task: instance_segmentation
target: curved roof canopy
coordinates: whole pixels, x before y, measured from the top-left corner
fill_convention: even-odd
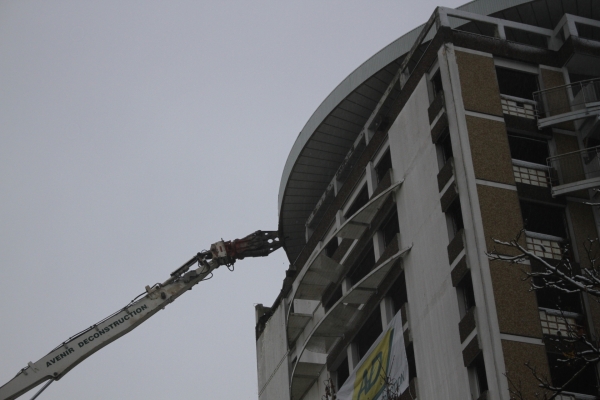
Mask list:
[[[305,223],[357,137],[400,66],[403,56],[409,52],[424,25],[421,25],[392,42],[361,65],[339,84],[315,111],[299,134],[289,154],[281,178],[278,200],[279,214],[279,228],[286,240],[285,245],[289,260],[293,263],[305,244]],[[593,0],[476,0],[462,6],[457,9],[484,15],[489,15],[508,20],[553,29],[565,12],[599,20],[600,12],[592,7]]]

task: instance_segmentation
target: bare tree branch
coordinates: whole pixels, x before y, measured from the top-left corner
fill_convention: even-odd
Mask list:
[[[512,264],[526,264],[529,260],[532,269],[521,268],[524,274],[523,281],[528,280],[530,284],[530,290],[535,291],[547,289],[554,289],[566,294],[581,293],[586,293],[596,301],[600,302],[600,239],[588,239],[584,242],[584,246],[587,264],[580,268],[572,263],[568,248],[564,249],[561,260],[549,260],[536,254],[536,250],[540,250],[544,253],[549,252],[543,246],[536,244],[540,249],[535,248],[531,249],[523,246],[520,239],[527,232],[523,230],[511,241],[494,240],[495,245],[493,251],[487,253],[488,259],[503,261]],[[533,398],[544,400],[554,399],[566,390],[567,386],[576,381],[588,367],[592,367],[600,361],[600,347],[597,338],[589,338],[582,326],[572,323],[570,317],[557,304],[557,308],[560,313],[560,322],[566,326],[566,334],[562,334],[558,329],[555,336],[547,335],[545,340],[554,344],[556,350],[560,351],[562,355],[558,362],[579,367],[564,383],[559,386],[554,385],[549,377],[541,375],[534,366],[529,363],[525,364],[543,392],[533,394]],[[520,379],[516,382],[507,374],[505,374],[509,383],[509,391],[512,398],[519,400],[526,400],[526,396],[523,392]],[[498,250],[498,246],[514,249],[509,252],[517,254],[505,254]]]

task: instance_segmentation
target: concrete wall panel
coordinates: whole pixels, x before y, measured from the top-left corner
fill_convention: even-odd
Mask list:
[[[493,58],[459,51],[456,51],[456,57],[459,71],[463,101],[466,110],[501,116],[503,115],[500,99],[498,86]]]
[[[564,85],[565,81],[562,72],[541,67],[540,72],[543,88],[544,89],[548,89]],[[545,105],[551,109],[556,109],[569,110],[569,100],[566,92],[561,95],[560,93],[554,92],[551,98],[546,100],[551,103]],[[562,129],[574,130],[574,126],[572,121],[568,121],[555,126]]]
[[[437,184],[438,167],[435,147],[431,140],[427,109],[429,102],[425,80],[423,79],[389,130],[389,137],[394,174],[397,179],[404,179],[404,183],[396,195],[396,199],[400,225],[401,248],[412,244],[412,248],[404,260],[408,302],[409,322],[414,345],[420,399],[460,399],[469,398],[468,376],[462,362],[462,349],[457,326],[460,319],[456,290],[452,285],[451,272],[445,248],[449,242],[444,215],[441,210],[439,190]]]
[[[531,371],[525,364],[527,363],[536,369],[537,373],[541,376],[546,377],[550,376],[548,368],[545,347],[540,345],[511,341],[503,340],[502,345],[504,352],[506,367],[506,376],[509,381],[509,386],[512,391],[518,390],[522,392],[522,397],[515,396],[514,398],[522,398],[527,399],[544,398],[539,387],[539,383],[534,377]]]
[[[482,185],[477,186],[487,248],[488,251],[493,250],[495,245],[492,239],[497,239],[507,241],[513,239],[523,228],[519,202],[516,191]],[[499,252],[510,254],[516,253],[513,249],[496,246]]]
[[[505,262],[495,261],[490,261],[490,268],[492,276],[494,294],[500,329],[502,333],[531,337],[542,338],[541,324],[537,307],[537,300],[534,292],[529,291],[530,286],[529,281],[523,281],[524,274],[523,270],[529,270],[529,265],[516,265]]]
[[[285,325],[285,311],[284,302],[281,302],[267,323],[262,334],[256,342],[257,350],[258,387],[260,400],[285,400],[290,398],[289,393],[289,364],[287,359],[287,337]]]
[[[572,223],[575,236],[572,240],[572,245],[576,247],[579,255],[579,260],[582,267],[586,268],[590,266],[590,261],[584,246],[588,238],[589,239],[594,239],[598,237],[598,235],[591,206],[585,204],[574,202],[569,202],[568,209]]]
[[[498,121],[470,116],[466,116],[467,126],[471,148],[473,164],[475,172],[476,178],[486,180],[514,185],[515,184],[511,158],[505,124]]]

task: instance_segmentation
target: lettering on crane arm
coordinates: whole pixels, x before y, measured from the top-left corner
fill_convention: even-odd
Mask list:
[[[72,348],[67,348],[65,351],[59,354],[58,354],[53,358],[46,362],[47,365],[45,366],[50,367],[54,364],[59,361],[63,358],[74,352],[74,349]]]
[[[134,310],[129,311],[129,313],[103,328],[98,330],[92,334],[91,331],[89,336],[78,343],[78,347],[81,348],[89,344],[103,335],[109,332],[110,330],[115,328],[119,325],[130,319],[131,317],[141,313],[142,311],[147,309],[149,307],[146,305],[142,305]],[[46,362],[46,367],[50,367],[57,362],[69,355],[75,351],[73,348],[67,348],[64,352],[60,353],[50,360]]]

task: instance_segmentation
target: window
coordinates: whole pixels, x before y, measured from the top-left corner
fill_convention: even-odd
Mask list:
[[[406,352],[409,369],[409,383],[413,378],[417,377],[416,363],[415,361],[414,348],[412,343],[406,347]]]
[[[468,368],[468,372],[472,395],[474,399],[478,399],[481,395],[483,393],[488,390],[487,377],[484,362],[483,353],[480,353],[471,364]]]
[[[546,160],[549,156],[548,143],[546,140],[530,138],[509,133],[508,137],[511,156],[514,159],[530,162],[543,165],[546,165]]]
[[[348,379],[349,375],[349,366],[348,359],[346,356],[344,359],[338,367],[336,371],[336,382],[337,386],[336,389],[339,389],[345,382]]]
[[[380,182],[388,171],[388,170],[392,168],[391,154],[389,148],[383,156],[382,156],[377,165],[375,168],[376,173],[377,177],[377,181]]]
[[[461,208],[459,200],[457,198],[452,204],[446,211],[446,219],[448,227],[449,239],[452,240],[461,229],[464,229],[464,225],[463,221]]]
[[[579,74],[573,73],[569,73],[569,79],[571,83],[575,83],[592,79],[596,78],[595,76],[589,75]],[[579,93],[581,90],[581,85],[572,85],[571,88],[573,96],[576,97]]]
[[[396,314],[407,301],[407,296],[405,276],[403,272],[400,277],[398,277],[394,283],[390,288],[386,296],[391,298],[394,306],[394,311]]]
[[[496,71],[500,92],[499,93],[520,98],[533,100],[533,92],[538,91],[538,82],[537,75],[516,70],[498,67],[496,67]]]
[[[582,306],[580,297],[578,293],[567,293],[551,288],[546,288],[535,291],[539,307],[577,313],[582,313],[583,308]]]
[[[565,222],[564,209],[560,207],[546,205],[521,201],[521,210],[524,226],[527,231],[545,234],[563,238],[567,238],[566,224]]]
[[[441,92],[443,92],[442,81],[441,76],[439,68],[437,71],[431,79],[431,84],[433,96],[433,98],[437,97],[437,95]]]
[[[387,248],[390,243],[399,232],[399,224],[397,211],[392,212],[381,225],[380,230],[382,232],[385,246]]]
[[[358,349],[359,357],[361,359],[366,355],[369,349],[378,337],[383,331],[380,311],[377,306],[374,311],[367,320],[356,336],[354,340],[356,344]]]
[[[372,270],[375,263],[375,258],[374,249],[372,245],[364,251],[360,260],[347,276],[351,281],[353,286],[357,283],[368,274]]]
[[[338,239],[337,237],[333,237],[326,246],[324,251],[326,256],[330,258],[332,258],[335,253],[335,252],[339,246]]]
[[[457,286],[457,293],[459,306],[459,310],[461,319],[465,316],[468,310],[475,306],[475,300],[472,279],[469,272]]]
[[[328,297],[323,299],[323,306],[326,312],[327,311],[343,296],[342,286],[338,285],[336,289],[332,292],[329,294],[325,293],[327,294],[324,295]]]
[[[366,185],[360,190],[360,191],[354,200],[352,204],[348,209],[344,215],[344,217],[348,218],[355,214],[355,213],[367,203],[369,199],[368,190]]]
[[[565,356],[561,354],[547,353],[552,383],[556,386],[561,386],[568,382],[583,366],[582,360],[570,360],[566,362],[559,360],[565,360]],[[597,384],[596,373],[594,364],[590,364],[570,383],[565,387],[565,391],[576,393],[593,395],[597,395]]]
[[[439,169],[441,170],[448,161],[449,159],[453,157],[452,145],[448,127],[440,136],[440,138],[437,143],[436,147],[438,158]]]

